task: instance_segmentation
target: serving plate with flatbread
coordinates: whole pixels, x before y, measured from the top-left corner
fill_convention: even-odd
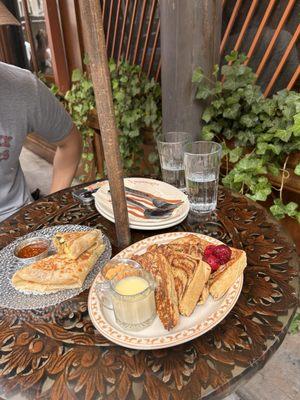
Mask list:
[[[99,332],[113,342],[128,348],[148,350],[172,347],[199,337],[220,323],[232,309],[237,301],[241,292],[243,284],[243,271],[246,266],[246,255],[244,251],[232,248],[232,256],[229,262],[220,267],[219,272],[211,273],[210,268],[203,260],[201,254],[204,248],[210,245],[223,245],[220,241],[202,234],[183,232],[171,232],[150,237],[131,245],[113,258],[118,259],[127,258],[135,260],[141,264],[143,268],[154,275],[158,284],[156,291],[156,300],[157,316],[152,325],[140,331],[132,332],[124,330],[116,323],[113,311],[109,310],[103,306],[97,293],[98,284],[113,277],[108,275],[110,271],[106,266],[96,278],[90,289],[88,302],[89,314],[94,325]]]
[[[99,231],[86,226],[76,225],[58,225],[36,231],[19,238],[0,251],[0,307],[16,309],[38,309],[56,305],[77,295],[90,287],[93,281],[103,266],[111,258],[111,246],[108,238]],[[26,266],[14,256],[14,250],[19,243],[26,239],[38,236],[53,240],[49,256]]]

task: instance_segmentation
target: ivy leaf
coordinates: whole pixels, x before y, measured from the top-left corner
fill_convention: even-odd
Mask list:
[[[297,165],[294,170],[294,172],[295,174],[300,176],[300,163],[298,164]]]
[[[279,129],[275,132],[274,137],[276,137],[285,142],[288,142],[290,138],[292,133],[290,131],[282,129]]]
[[[241,147],[237,147],[234,149],[229,151],[229,161],[233,163],[236,163],[240,158],[243,152],[243,148]]]
[[[295,115],[294,114],[293,120],[294,118],[294,124],[293,131],[294,135],[298,137],[299,135],[300,137],[300,113],[299,113]]]
[[[86,52],[83,59],[83,63],[86,65],[89,65],[90,63],[90,61],[89,56]]]
[[[278,219],[283,219],[285,216],[285,212],[284,207],[282,203],[278,203],[273,205],[270,207],[270,210],[274,217]]]
[[[232,62],[237,60],[238,56],[238,52],[236,51],[231,51],[231,53],[229,55],[225,56],[225,60],[228,62]]]
[[[278,176],[280,172],[280,171],[279,167],[274,164],[269,164],[268,167],[268,171],[269,171],[271,175],[276,176]]]
[[[197,67],[194,71],[192,77],[192,83],[199,83],[203,80],[204,76],[204,75],[203,71],[201,67]]]
[[[206,85],[202,85],[197,88],[196,97],[195,95],[196,99],[205,99],[209,97],[212,93],[212,92],[208,86]]]
[[[77,82],[81,80],[83,75],[82,74],[81,70],[77,69],[75,69],[74,71],[73,69],[72,76],[72,82]]]
[[[289,328],[289,332],[294,335],[295,334],[297,334],[300,330],[300,313],[297,313],[294,317],[291,323]]]
[[[155,152],[151,152],[148,156],[148,161],[153,164],[157,162],[158,160],[158,154]]]
[[[253,184],[250,185],[250,190],[253,193],[247,196],[256,201],[265,201],[272,191],[272,187],[270,182],[268,181],[267,177],[259,177],[257,181]]]
[[[240,108],[240,104],[235,104],[230,107],[231,108],[226,108],[223,113],[223,117],[230,119],[236,119],[239,113]]]
[[[214,112],[212,108],[213,107],[208,107],[208,109],[207,107],[202,115],[202,119],[207,123],[211,120],[212,117]]]
[[[219,70],[219,65],[217,64],[215,64],[213,68],[213,73],[212,73],[215,78],[217,78]]]
[[[207,125],[202,128],[201,137],[201,139],[209,141],[213,139],[215,135],[210,129],[211,129],[209,125]]]

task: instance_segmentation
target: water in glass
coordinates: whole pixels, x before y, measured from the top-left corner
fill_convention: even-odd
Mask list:
[[[186,185],[191,210],[201,213],[209,213],[216,209],[217,201],[217,196],[219,172],[221,156],[221,145],[215,142],[203,141],[196,142],[190,143],[184,147],[184,161]]]
[[[193,173],[186,177],[186,186],[189,197],[189,201],[193,210],[200,212],[207,213],[212,211],[216,208],[217,200],[217,194],[218,180],[215,174],[204,175],[199,173]]]
[[[168,183],[178,188],[185,188],[185,174],[183,166],[174,167],[170,167],[166,166],[165,168],[163,167],[161,168],[162,172],[162,177],[163,181]]]

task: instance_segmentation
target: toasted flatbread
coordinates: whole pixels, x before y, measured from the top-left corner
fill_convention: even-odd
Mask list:
[[[60,254],[65,254],[70,258],[74,260],[78,258],[81,254],[90,248],[94,245],[96,241],[102,241],[102,232],[97,229],[93,229],[95,230],[76,232],[69,232],[65,233],[61,232],[57,232],[53,238],[53,241],[59,255]]]
[[[105,248],[105,246],[100,239],[95,244],[75,260],[70,259],[66,254],[56,254],[38,261],[16,272],[12,279],[12,284],[16,289],[30,291],[35,291],[43,293],[56,292],[60,290],[83,287],[82,286],[88,274],[97,260],[103,252]]]

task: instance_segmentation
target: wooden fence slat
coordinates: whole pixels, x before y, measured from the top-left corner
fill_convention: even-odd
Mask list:
[[[144,66],[146,53],[150,35],[151,29],[153,24],[153,20],[155,12],[156,4],[157,4],[157,0],[153,0],[150,12],[148,24],[147,28],[145,41],[144,45],[140,64],[142,69],[143,69]]]
[[[256,71],[257,78],[258,77],[259,77],[261,73],[265,66],[268,59],[269,58],[277,39],[287,19],[290,14],[295,3],[295,0],[289,0],[288,4],[281,18],[270,42],[259,65]]]
[[[238,51],[241,45],[243,39],[245,35],[247,29],[254,13],[256,8],[258,4],[258,0],[253,0],[248,12],[246,18],[242,27],[240,33],[238,37],[235,45],[234,48],[235,51]]]
[[[122,26],[120,39],[119,48],[117,59],[117,63],[119,63],[121,55],[123,43],[125,30],[127,15],[129,3],[129,0],[126,0],[125,8],[123,18],[123,22]]]
[[[139,46],[141,31],[142,31],[142,27],[144,19],[145,12],[147,3],[147,0],[144,0],[143,3],[140,19],[139,28],[138,26],[138,31],[136,39],[136,41],[133,58],[133,64],[135,64],[137,56]]]
[[[110,0],[109,16],[108,20],[108,24],[106,34],[106,48],[108,49],[109,40],[110,34],[110,28],[111,24],[112,16],[114,1],[115,0]],[[102,15],[104,16],[104,12]]]
[[[247,55],[247,59],[244,64],[247,65],[251,58],[259,41],[260,37],[265,26],[271,14],[273,8],[276,2],[276,0],[270,0],[268,6],[260,23],[256,33],[254,37],[248,52]]]
[[[300,66],[298,66],[295,71],[287,87],[288,90],[292,90],[292,89],[294,85],[298,79],[298,78],[300,75]]]
[[[31,58],[33,69],[36,74],[39,72],[39,68],[37,60],[36,52],[36,48],[32,30],[29,12],[28,9],[28,5],[27,0],[22,0],[23,10],[24,10],[25,26],[26,32],[28,36],[28,40],[30,44],[31,54]]]
[[[127,62],[129,59],[129,54],[131,43],[132,36],[134,23],[136,13],[137,5],[137,0],[134,0],[134,5],[132,14],[131,18],[129,34],[128,39],[127,45],[125,58]]]
[[[224,51],[226,44],[227,41],[233,26],[235,21],[240,7],[242,3],[242,0],[237,0],[236,2],[232,13],[227,26],[223,37],[221,42],[220,49],[220,55],[222,55]]]
[[[120,8],[122,0],[118,0],[117,11],[115,21],[114,32],[113,36],[113,40],[111,52],[111,57],[115,56],[114,55],[114,52],[115,48],[116,38],[117,30],[119,22],[119,18]]]
[[[284,53],[284,54],[279,63],[264,93],[265,96],[268,96],[272,88],[282,69],[288,57],[300,34],[300,24],[299,24],[293,36]]]
[[[159,19],[157,26],[154,40],[153,45],[149,62],[147,74],[147,77],[149,77],[151,72],[154,60],[157,47],[159,35],[160,35],[160,21]]]

